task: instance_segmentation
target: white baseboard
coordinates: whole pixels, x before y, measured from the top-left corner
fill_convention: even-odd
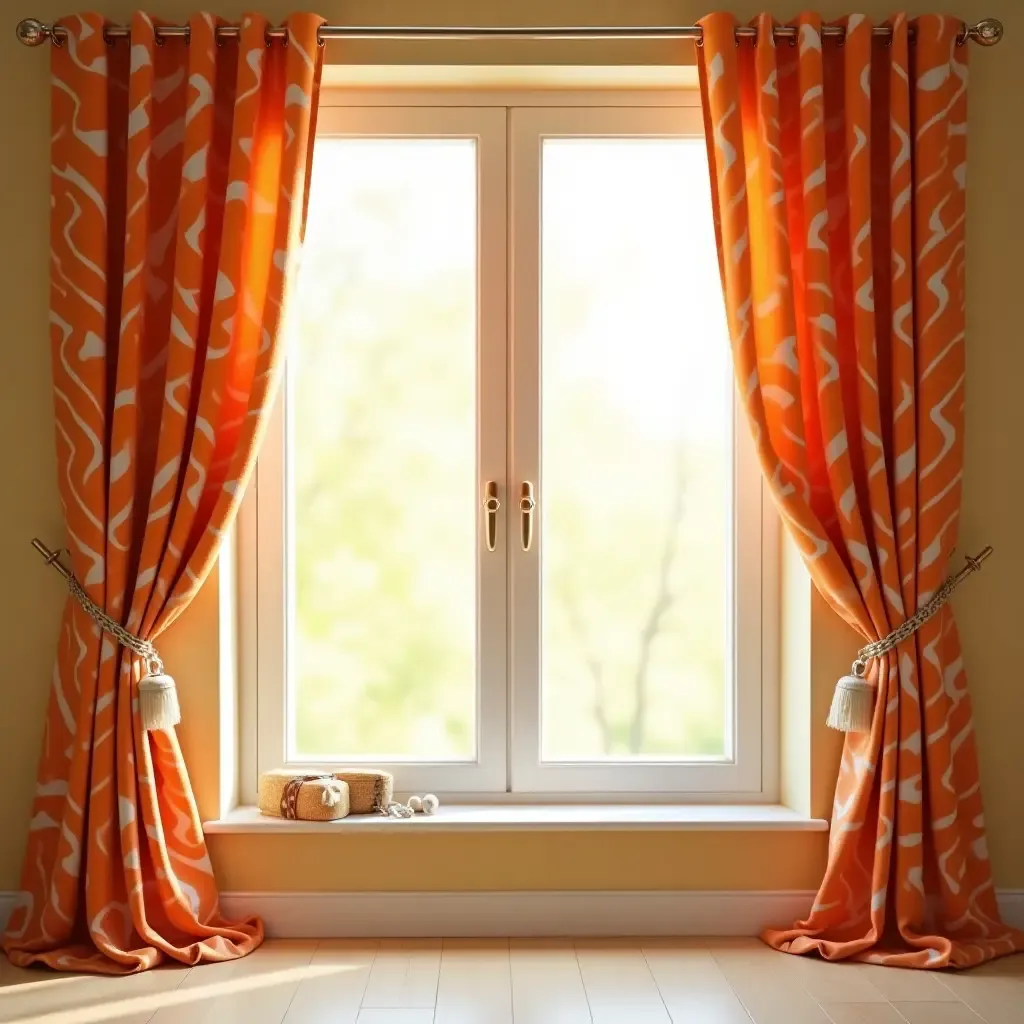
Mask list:
[[[736,891],[504,892],[224,893],[221,905],[226,916],[236,918],[257,914],[264,919],[269,936],[318,938],[337,937],[576,936],[675,935],[741,936],[758,934],[764,927],[784,925],[807,915],[815,893],[808,891]],[[997,898],[1005,922],[1024,929],[1024,891],[1002,891]],[[0,893],[0,928],[4,924],[15,902],[15,893]]]
[[[286,894],[233,894],[222,901],[226,914],[260,913],[270,934],[281,936],[336,937],[385,937],[673,935],[754,935],[765,925],[791,920],[810,909],[814,894],[802,892],[604,892],[582,891],[535,892],[429,892]]]

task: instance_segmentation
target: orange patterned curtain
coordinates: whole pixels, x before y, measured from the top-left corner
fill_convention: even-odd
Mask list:
[[[67,18],[67,41],[52,51],[51,337],[59,480],[74,573],[97,604],[139,636],[154,639],[185,609],[212,567],[223,532],[232,521],[253,462],[281,357],[278,329],[283,295],[302,226],[321,64],[316,32],[321,19],[303,14],[288,19],[288,40],[266,40],[267,21],[248,15],[237,40],[215,43],[215,19],[201,14],[190,21],[190,39],[155,40],[153,19],[139,12],[132,20],[130,41],[105,42],[101,16]],[[98,630],[76,601],[69,600],[63,615],[20,896],[3,943],[13,963],[106,973],[138,972],[170,959],[191,964],[243,956],[262,941],[261,921],[225,922],[185,767],[174,731],[143,732],[136,697],[141,661]]]
[[[841,20],[845,42],[823,37],[820,17],[803,14],[794,43],[773,40],[771,18],[757,19],[757,40],[736,41],[733,17],[717,13],[702,21],[704,43],[698,53],[722,276],[738,383],[771,492],[822,594],[867,640],[882,638],[922,605],[945,579],[957,537],[963,464],[964,286],[967,48],[957,44],[960,22],[936,16],[891,20],[892,42],[873,38],[871,24],[859,14]],[[987,851],[970,704],[953,613],[949,605],[891,654],[872,660],[869,677],[878,694],[870,733],[847,735],[836,792],[827,870],[809,919],[764,937],[779,950],[916,967],[968,966],[1024,947],[1024,935],[1003,925],[998,912]]]

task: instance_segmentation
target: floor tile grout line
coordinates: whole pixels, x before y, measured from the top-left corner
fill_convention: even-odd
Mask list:
[[[279,1024],[283,1024],[286,1019],[304,978],[300,977],[294,988],[281,1016]],[[311,950],[308,961],[304,966],[308,968],[311,966],[316,953],[320,946],[322,940],[317,939]]]
[[[176,992],[189,974],[194,970],[194,966],[191,965],[183,971],[177,983],[169,992]],[[150,1024],[162,1008],[158,1006],[146,1019],[146,1024]]]
[[[639,947],[639,951],[657,992],[670,1022],[673,1022],[673,1016],[667,1004],[664,994],[661,990],[660,985],[651,967],[650,961],[648,960],[646,951],[641,940]]]
[[[981,1012],[974,1007],[950,986],[944,981],[944,975],[942,971],[934,972],[936,978],[943,987],[955,997],[958,1002],[965,1006],[987,1024],[987,1020]]]
[[[753,1024],[756,1024],[756,1019],[752,1011],[725,971],[714,950],[710,948],[708,951],[717,968],[724,978],[746,1014]]]
[[[505,941],[506,964],[508,987],[508,998],[509,1020],[514,1024],[514,1003],[511,968],[511,940],[506,936]]]
[[[887,1005],[889,1005],[897,1015],[905,1024],[909,1024],[909,1020],[902,1014],[898,1007],[896,1007],[892,1000],[887,1000]]]
[[[705,951],[709,954],[716,969],[728,986],[752,1024],[757,1024],[752,1012],[725,972],[721,964],[715,955],[713,950],[709,948]]]
[[[357,1020],[363,1008],[363,1002],[373,968],[380,950],[380,940],[375,940],[373,946],[373,954],[367,970],[362,991],[360,992],[358,1006],[356,1016]]]
[[[820,1009],[828,1016],[827,1010],[824,1009],[826,1001],[818,997],[802,979],[798,982],[803,990]],[[822,957],[802,959],[803,964],[823,963],[848,963],[855,964],[860,961],[829,961]],[[891,1003],[888,997],[869,980],[865,976],[864,981],[871,987],[880,998],[873,1002]],[[871,1002],[870,1000],[850,999],[844,1001],[856,1003]],[[805,968],[797,968],[801,971],[805,971]],[[843,1000],[835,1000],[835,1002],[843,1002]]]
[[[572,944],[573,953],[581,983],[584,993],[591,1022],[593,1024],[594,1018],[589,992],[587,988],[581,965],[579,961],[579,951],[577,945],[577,940],[573,939]]]
[[[436,1020],[439,990],[444,954],[444,940],[442,937],[438,958],[437,974],[434,989],[434,997],[432,1011],[432,1022]]]

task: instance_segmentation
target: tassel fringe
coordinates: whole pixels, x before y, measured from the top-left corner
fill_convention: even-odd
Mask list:
[[[874,710],[875,696],[875,688],[862,677],[848,675],[841,678],[837,683],[827,723],[828,727],[844,732],[870,732]]]
[[[170,729],[182,721],[174,679],[167,674],[152,674],[142,678],[139,684],[139,706],[143,729],[149,731]]]

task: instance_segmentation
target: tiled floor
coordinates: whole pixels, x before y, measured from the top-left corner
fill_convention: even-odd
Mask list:
[[[167,968],[127,978],[95,978],[16,969],[0,959],[0,1020],[39,1024],[337,1024],[670,1024],[982,1024],[1024,1024],[1024,954],[960,974],[899,970],[856,964],[831,964],[775,953],[753,939],[667,940],[426,940],[272,940],[247,959],[193,969]]]

